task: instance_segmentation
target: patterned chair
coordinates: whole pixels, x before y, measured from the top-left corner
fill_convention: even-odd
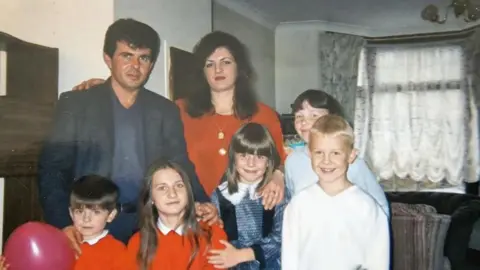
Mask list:
[[[467,270],[480,269],[480,265],[468,258],[469,244],[474,224],[480,219],[480,198],[476,196],[461,194],[429,192],[390,192],[386,194],[391,204],[392,219],[393,265],[393,270],[440,270],[444,269],[461,270]]]
[[[449,270],[450,266],[449,259],[443,255],[445,238],[451,221],[451,217],[447,215],[442,215],[437,213],[434,207],[422,204],[415,204],[391,203],[392,215],[392,225],[393,243],[394,247],[393,252],[393,270]]]

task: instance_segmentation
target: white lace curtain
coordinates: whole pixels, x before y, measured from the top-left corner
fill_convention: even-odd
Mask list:
[[[476,121],[476,110],[473,110],[471,88],[465,70],[465,55],[461,45],[437,45],[439,46],[409,47],[368,47],[362,51],[360,59],[357,97],[355,115],[356,144],[362,156],[368,157],[373,169],[380,178],[386,180],[398,178],[425,181],[438,182],[445,180],[452,185],[460,185],[462,181],[473,182],[477,180],[477,157],[478,153]]]

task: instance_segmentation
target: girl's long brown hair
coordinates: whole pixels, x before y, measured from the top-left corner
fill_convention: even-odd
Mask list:
[[[183,235],[187,235],[193,248],[188,265],[188,270],[199,251],[199,247],[200,237],[206,237],[209,244],[211,239],[210,231],[206,231],[201,228],[196,218],[194,198],[190,181],[186,173],[182,170],[180,166],[174,162],[163,159],[155,161],[148,169],[143,184],[142,191],[140,197],[140,248],[137,257],[137,262],[141,270],[145,270],[149,269],[157,250],[159,244],[157,236],[157,223],[159,214],[152,200],[152,187],[153,177],[156,172],[167,169],[173,169],[180,175],[187,190],[187,203],[182,222],[183,228]]]

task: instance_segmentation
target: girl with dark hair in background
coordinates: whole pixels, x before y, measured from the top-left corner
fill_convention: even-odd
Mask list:
[[[311,164],[311,155],[308,148],[309,138],[310,132],[314,123],[320,118],[326,115],[337,115],[343,117],[343,111],[341,106],[335,98],[321,90],[309,89],[300,94],[295,100],[292,106],[294,117],[294,123],[297,134],[306,142],[305,146],[295,148],[293,152],[288,156],[285,167],[286,173],[286,182],[289,193],[293,196],[308,187],[315,184],[318,180],[318,177],[314,171]],[[357,157],[348,168],[347,174],[349,180],[375,199],[375,200],[382,208],[385,213],[389,216],[389,205],[384,191],[378,182],[376,177],[363,159]]]

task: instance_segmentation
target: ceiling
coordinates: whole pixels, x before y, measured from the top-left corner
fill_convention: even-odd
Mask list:
[[[325,23],[369,29],[374,32],[375,30],[382,31],[390,29],[409,29],[412,31],[416,31],[432,29],[434,31],[447,31],[463,29],[472,25],[464,22],[463,19],[456,19],[451,12],[446,24],[442,25],[434,24],[423,20],[420,16],[422,9],[429,4],[436,4],[440,9],[442,15],[445,11],[445,7],[451,3],[450,0],[230,0],[227,2],[233,2],[237,7],[240,6],[262,16],[264,20],[276,25],[280,24],[305,23]],[[471,0],[476,1],[480,2],[480,0]]]

